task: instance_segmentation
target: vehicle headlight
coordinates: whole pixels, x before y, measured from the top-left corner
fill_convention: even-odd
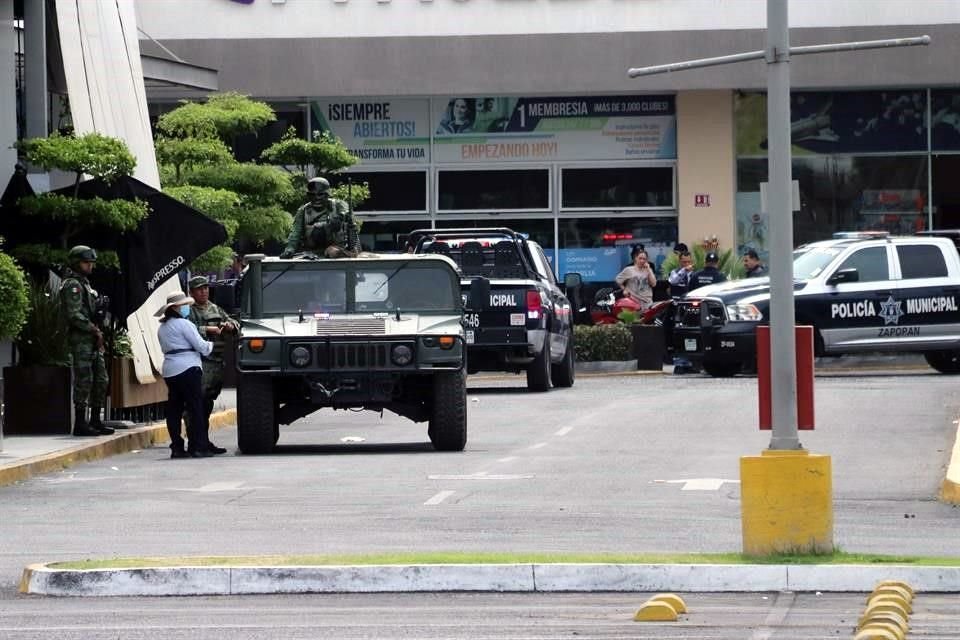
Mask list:
[[[310,364],[311,356],[310,350],[307,347],[301,346],[297,346],[290,351],[290,361],[293,366],[302,368]]]
[[[408,345],[402,344],[393,345],[391,352],[391,361],[398,366],[404,366],[410,364],[413,358],[413,351]]]
[[[734,321],[762,321],[763,315],[755,305],[751,304],[733,304],[726,306],[726,310],[729,320]]]

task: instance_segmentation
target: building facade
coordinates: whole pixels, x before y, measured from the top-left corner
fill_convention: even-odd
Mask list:
[[[757,0],[327,0],[137,0],[138,26],[153,39],[140,41],[145,52],[159,44],[191,62],[219,70],[219,88],[241,92],[273,104],[280,119],[267,139],[294,125],[303,136],[327,130],[342,138],[362,161],[337,180],[369,182],[373,196],[360,210],[364,245],[375,250],[395,250],[399,236],[416,227],[509,226],[530,234],[547,249],[560,275],[577,270],[589,281],[608,281],[624,265],[630,245],[643,243],[656,261],[666,256],[678,240],[690,245],[715,241],[722,248],[766,250],[766,217],[761,208],[761,184],[766,180],[765,66],[762,60],[631,80],[626,69],[763,49],[767,3]],[[794,178],[799,184],[800,206],[794,220],[796,242],[823,238],[838,230],[877,229],[904,232],[933,227],[960,227],[960,190],[952,186],[953,168],[960,168],[960,79],[953,63],[960,51],[960,3],[949,1],[794,0],[790,5],[791,42],[793,46],[931,35],[931,46],[802,56],[792,59]],[[182,89],[147,90],[155,114],[172,106],[178,98],[202,96]],[[265,138],[238,152],[252,154]]]

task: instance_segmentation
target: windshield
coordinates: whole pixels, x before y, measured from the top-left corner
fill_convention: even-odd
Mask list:
[[[837,248],[821,247],[814,247],[816,248],[801,249],[794,252],[793,257],[793,277],[795,280],[806,281],[817,277],[834,259],[840,252]]]
[[[459,309],[459,284],[452,271],[439,265],[400,263],[383,264],[369,263],[346,269],[318,269],[314,264],[297,265],[284,271],[265,268],[263,272],[263,309],[266,314],[322,313],[367,313],[396,311],[450,311]]]

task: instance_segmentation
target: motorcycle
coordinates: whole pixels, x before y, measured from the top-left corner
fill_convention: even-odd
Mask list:
[[[590,312],[592,324],[613,324],[619,322],[620,313],[627,311],[637,315],[640,324],[663,326],[669,324],[670,316],[673,310],[672,299],[656,301],[646,310],[641,312],[639,303],[628,296],[618,297],[615,288],[604,288],[599,290],[595,296]]]

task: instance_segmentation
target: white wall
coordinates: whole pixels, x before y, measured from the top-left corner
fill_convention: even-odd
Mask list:
[[[766,25],[766,3],[762,0],[256,0],[250,5],[226,0],[136,0],[138,25],[155,39],[322,38],[381,36],[420,36],[710,30],[759,29]],[[794,0],[789,4],[791,27],[828,27],[960,23],[960,3],[956,0]]]
[[[15,65],[16,39],[13,23],[13,0],[0,0],[0,190],[4,189],[8,179],[13,173],[17,153],[11,147],[17,141],[16,123],[16,98]]]

